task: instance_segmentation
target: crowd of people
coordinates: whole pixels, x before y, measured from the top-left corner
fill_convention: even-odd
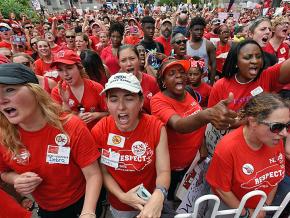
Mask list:
[[[138,4],[136,8],[124,4],[111,8],[106,5],[97,10],[80,11],[73,8],[60,12],[44,12],[39,20],[30,20],[28,15],[22,14],[18,17],[12,11],[8,18],[0,16],[0,218],[30,218],[37,203],[40,218],[83,218],[98,217],[131,218],[174,217],[179,201],[176,196],[177,189],[194,160],[200,163],[206,158],[211,160],[204,178],[209,187],[206,193],[216,195],[221,199],[220,209],[237,208],[243,196],[252,190],[263,190],[267,196],[265,205],[279,205],[290,190],[290,81],[289,36],[290,6],[287,2],[281,5],[285,9],[278,15],[272,7],[265,11],[261,8],[244,8],[233,11],[222,8],[202,8],[188,4],[173,6],[152,7]],[[251,217],[260,199],[256,197],[248,200],[240,217]],[[209,202],[202,217],[211,217],[214,202]],[[258,218],[271,217],[271,213],[259,211]],[[289,217],[289,204],[280,217]]]

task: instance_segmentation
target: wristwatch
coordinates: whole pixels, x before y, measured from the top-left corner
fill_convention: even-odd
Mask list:
[[[249,218],[250,216],[250,212],[248,208],[245,208],[246,212],[246,214],[244,215],[242,215],[238,218]]]
[[[162,186],[158,185],[157,184],[156,189],[157,189],[161,191],[164,197],[164,200],[167,199],[168,192],[166,188]]]

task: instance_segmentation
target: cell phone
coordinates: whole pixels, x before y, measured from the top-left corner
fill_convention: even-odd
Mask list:
[[[25,45],[26,41],[26,39],[24,35],[19,36],[17,35],[13,35],[11,36],[12,40],[12,44],[17,45]]]
[[[151,195],[149,191],[142,185],[144,184],[141,184],[136,192],[136,193],[138,196],[139,197],[146,201],[148,201],[150,199]]]
[[[130,33],[132,34],[136,34],[138,32],[138,28],[135,26],[130,26]]]
[[[230,12],[229,17],[233,17],[233,14],[231,13]]]

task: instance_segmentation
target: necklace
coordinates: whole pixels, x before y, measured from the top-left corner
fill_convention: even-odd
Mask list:
[[[236,82],[242,85],[247,84],[253,81],[255,79],[252,79],[246,82],[240,82],[237,78],[237,74],[235,74],[235,78]]]

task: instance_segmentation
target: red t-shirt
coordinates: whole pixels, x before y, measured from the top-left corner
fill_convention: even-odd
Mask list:
[[[64,82],[63,80],[62,85],[63,90],[67,90],[69,94],[69,98],[67,103],[72,111],[79,112],[79,108],[77,108],[81,106],[86,109],[85,110],[84,112],[99,112],[106,111],[106,106],[105,101],[103,95],[101,97],[100,94],[103,89],[102,85],[94,81],[88,79],[84,79],[84,92],[82,97],[81,102],[79,102],[71,90],[70,86],[66,84],[65,80]],[[54,87],[51,93],[51,97],[57,102],[61,104],[62,104],[62,99],[60,95],[59,94],[59,90],[57,85],[56,87]],[[96,124],[98,120],[91,121],[93,122],[88,123],[88,128],[90,129]]]
[[[156,117],[142,113],[140,120],[136,129],[130,132],[122,132],[118,129],[112,116],[105,117],[99,122],[96,125],[92,130],[92,134],[95,139],[97,144],[101,150],[101,162],[123,191],[126,192],[140,184],[143,183],[144,187],[151,193],[153,192],[156,186],[156,155],[155,151],[160,139],[160,133],[163,125]],[[122,203],[113,195],[109,191],[108,198],[110,203],[115,209],[123,211],[131,211],[136,209]],[[112,164],[109,157],[110,153],[110,149],[120,155],[115,162],[116,165]],[[151,133],[149,134],[144,134],[144,131]]]
[[[140,37],[136,36],[134,36],[128,35],[130,36],[125,36],[124,39],[124,44],[127,44],[136,45],[141,41]]]
[[[10,49],[8,50],[12,50],[12,46],[11,43],[9,43],[5,41],[1,41],[0,44],[0,48],[4,48],[3,47]]]
[[[118,61],[118,57],[113,55],[112,50],[112,45],[110,45],[108,46],[102,50],[101,57],[101,58],[103,62],[108,68],[110,72],[110,75],[113,75],[120,71],[120,67]]]
[[[276,52],[275,50],[270,42],[269,41],[265,47],[263,47],[263,50],[269,53],[274,55],[278,58],[278,62],[280,63],[288,59],[289,57],[289,45],[285,43],[281,43],[279,47]]]
[[[27,165],[19,164],[11,157],[11,153],[2,145],[0,147],[0,172],[10,171],[12,170],[19,174],[27,172],[33,172],[39,175],[43,180],[41,183],[32,194],[34,198],[41,208],[50,211],[56,211],[67,207],[76,202],[85,194],[86,182],[81,169],[91,164],[99,158],[100,154],[94,140],[89,131],[82,121],[77,117],[73,115],[63,126],[65,133],[48,124],[40,130],[33,132],[28,132],[20,128],[19,127],[19,132],[21,140],[30,154],[30,159]],[[58,149],[58,145],[64,147],[70,147],[69,164],[65,164],[49,163],[50,159],[47,161],[47,154],[49,146],[55,146],[53,150]],[[62,135],[66,135],[66,140],[60,141],[63,142],[68,141],[65,145],[56,142],[60,137],[65,138]],[[53,152],[51,147],[50,151]]]
[[[143,109],[146,113],[151,114],[150,103],[151,98],[158,92],[159,92],[159,88],[156,79],[152,76],[148,74],[144,73],[143,72],[142,77],[141,85],[143,92],[144,100]]]
[[[62,46],[57,45],[53,48],[51,48],[51,52],[54,54],[58,53],[61,49],[62,51]]]
[[[205,82],[201,82],[200,86],[199,87],[191,86],[194,90],[195,91],[199,93],[201,97],[201,99],[200,106],[205,107],[207,107],[208,103],[208,99],[210,95],[212,87],[206,83]]]
[[[206,33],[204,34],[204,38],[208,39],[210,41],[215,45],[220,41],[220,39],[218,35],[211,32]]]
[[[164,38],[162,35],[158,37],[153,40],[162,44],[164,48],[164,53],[166,56],[170,56],[172,48],[170,41],[171,41],[171,37],[168,38],[168,39]]]
[[[230,47],[229,43],[223,46],[220,42],[217,42],[216,55],[216,69],[218,73],[221,73],[222,71],[223,66],[225,62],[227,55],[230,49]]]
[[[168,126],[167,127],[168,142],[170,157],[170,161],[171,169],[174,170],[184,169],[190,165],[195,157],[198,150],[202,144],[205,130],[205,127],[199,129],[191,133],[185,134],[178,133],[174,130]],[[186,92],[185,100],[179,101],[172,98],[168,97],[161,92],[158,92],[151,100],[151,110],[152,114],[160,118],[163,123],[167,124],[170,118],[174,115],[178,115],[181,117],[187,117],[195,114],[202,110],[200,106],[189,93]]]
[[[51,67],[51,64],[53,63],[47,63],[43,61],[43,60],[39,58],[34,62],[35,68],[35,74],[42,76],[48,77],[52,79],[57,82],[61,79],[60,78],[58,74],[58,72],[55,67]]]
[[[255,95],[261,92],[270,92],[275,89],[280,73],[280,68],[281,64],[277,64],[264,70],[258,79],[247,84],[240,84],[235,80],[235,76],[229,79],[223,78],[217,81],[212,88],[208,103],[208,107],[211,107],[218,103],[219,101],[227,98],[230,91],[234,94],[234,101],[229,104],[228,108],[237,111],[251,98]],[[252,96],[251,91],[253,94]]]
[[[0,218],[11,218],[11,217],[31,218],[32,216],[32,212],[26,210],[22,207],[21,207],[19,203],[14,200],[11,196],[4,191],[0,189],[0,197],[1,195],[0,202]]]
[[[207,173],[206,178],[208,182],[213,189],[218,188],[226,192],[232,191],[235,196],[240,200],[247,193],[254,190],[259,190],[263,191],[268,195],[273,188],[277,186],[279,182],[283,179],[285,171],[285,159],[282,139],[279,144],[274,147],[264,145],[257,151],[252,150],[246,143],[243,133],[243,125],[237,129],[224,136],[215,148],[214,154]],[[254,197],[247,200],[246,207],[255,209],[261,197]]]
[[[96,46],[100,41],[99,37],[95,36],[91,35],[93,36],[89,36],[89,40],[90,39],[92,43],[91,47],[96,51],[97,51],[96,48]]]

